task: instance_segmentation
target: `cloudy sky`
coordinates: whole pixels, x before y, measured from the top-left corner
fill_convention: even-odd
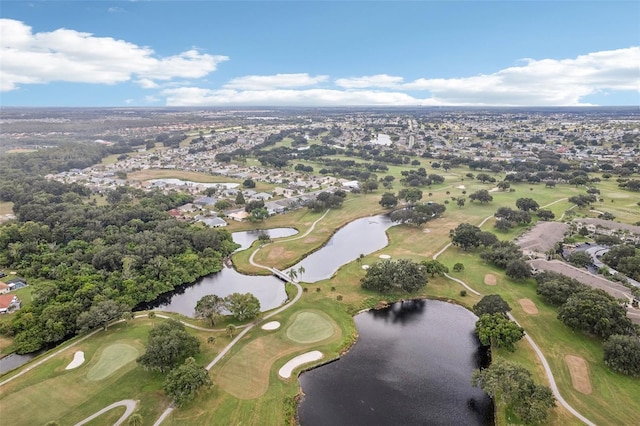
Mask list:
[[[0,12],[0,106],[204,106],[483,105],[534,106],[613,105],[640,105],[640,2],[634,1],[375,1],[116,1],[2,1]]]

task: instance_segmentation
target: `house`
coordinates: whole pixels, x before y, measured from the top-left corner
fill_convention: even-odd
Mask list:
[[[197,199],[192,203],[201,206],[215,205],[218,200],[216,198],[210,197],[201,197]]]
[[[14,310],[20,309],[21,305],[20,299],[16,295],[4,294],[0,296],[0,314],[10,312]]]
[[[10,287],[9,285],[1,281],[0,282],[0,294],[5,294],[9,292],[11,288]]]
[[[217,217],[210,217],[208,218],[204,218],[199,221],[210,227],[216,228],[219,227],[224,227],[228,225],[226,221],[224,219]]]
[[[249,213],[243,210],[240,211],[228,214],[227,216],[232,219],[238,221],[242,221],[248,218],[249,217]]]

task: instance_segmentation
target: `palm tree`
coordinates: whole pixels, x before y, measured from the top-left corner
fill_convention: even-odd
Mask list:
[[[133,413],[129,418],[127,424],[130,426],[141,426],[143,423],[143,419],[141,415],[137,413]]]
[[[235,332],[236,328],[233,324],[229,324],[226,328],[227,335],[232,338]]]
[[[299,278],[300,280],[302,276],[306,271],[306,269],[301,265],[300,267],[299,265],[297,272]]]
[[[287,275],[288,275],[291,282],[294,282],[296,279],[298,275],[298,274],[295,269],[290,269],[287,271]]]

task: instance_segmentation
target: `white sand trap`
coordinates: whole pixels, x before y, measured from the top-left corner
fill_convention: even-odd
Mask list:
[[[496,187],[495,187],[491,189],[487,192],[496,192],[500,191],[500,188]]]
[[[379,255],[379,258],[384,259],[390,259],[391,257],[391,256],[386,254],[383,254]]]
[[[430,233],[431,231],[432,230],[428,228],[424,228],[426,229],[423,229],[423,233]]]
[[[84,352],[82,351],[77,351],[74,353],[74,357],[73,359],[68,365],[65,369],[68,370],[74,369],[82,365],[85,361]]]
[[[277,321],[272,321],[265,324],[261,327],[264,330],[275,330],[279,328],[281,324]]]
[[[366,270],[369,269],[369,265],[365,264],[363,266],[362,264],[362,269]]]
[[[464,189],[462,190],[466,189],[465,185],[460,185],[455,188],[460,189]]]
[[[322,359],[323,355],[321,352],[316,350],[295,357],[289,361],[280,369],[278,373],[280,377],[287,379],[291,377],[293,370],[299,366],[304,364]]]

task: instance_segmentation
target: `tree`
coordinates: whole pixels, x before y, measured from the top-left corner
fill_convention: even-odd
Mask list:
[[[234,335],[236,328],[233,324],[229,324],[226,328],[226,330],[227,336],[231,338]]]
[[[494,199],[493,198],[489,193],[487,190],[479,190],[469,195],[469,199],[472,201],[478,201],[483,204],[486,203],[490,202]]]
[[[297,274],[298,275],[296,270],[292,268],[291,268],[285,273],[288,275],[289,279],[291,282],[295,282],[297,278]]]
[[[539,219],[545,221],[552,221],[555,217],[555,215],[551,210],[539,209],[536,213]]]
[[[423,195],[423,194],[421,190],[417,188],[405,188],[401,190],[400,189],[398,196],[399,198],[403,199],[409,203],[414,203],[422,199]]]
[[[453,271],[455,272],[459,272],[464,271],[464,265],[461,263],[455,263],[453,267]]]
[[[436,260],[427,260],[420,262],[424,267],[426,272],[432,276],[430,277],[434,277],[437,275],[443,276],[444,274],[449,272],[448,267]]]
[[[264,207],[259,207],[261,208],[256,208],[251,211],[251,213],[250,220],[253,222],[258,221],[262,221],[268,218],[269,214],[268,210]]]
[[[479,227],[466,223],[461,223],[454,229],[450,231],[450,236],[453,245],[460,247],[465,251],[471,248],[476,247],[480,244],[478,237],[478,235],[481,231]]]
[[[117,304],[114,300],[107,300],[98,303],[90,307],[89,311],[81,313],[77,318],[77,327],[83,332],[100,326],[106,331],[110,322],[121,318],[122,314],[127,310],[126,306]]]
[[[142,426],[143,422],[143,417],[138,413],[134,413],[128,418],[127,423],[128,426]]]
[[[571,295],[588,289],[589,287],[572,278],[553,272],[546,271],[536,275],[537,288],[536,292],[547,302],[556,305],[561,305],[565,303]]]
[[[614,298],[602,290],[598,289],[588,289],[571,295],[563,305],[558,310],[558,317],[564,324],[570,328],[592,334],[604,339],[616,334],[629,335],[633,330],[633,325],[626,315],[626,309]]]
[[[475,370],[472,377],[472,385],[480,388],[497,402],[507,405],[519,416],[521,421],[528,424],[543,423],[547,420],[549,410],[555,406],[555,399],[551,390],[547,386],[538,385],[533,381],[531,373],[525,368],[511,362],[498,358],[489,367],[482,370]]]
[[[244,205],[246,201],[242,193],[243,192],[238,191],[238,193],[235,199],[235,204],[240,205]]]
[[[524,329],[519,326],[514,322],[510,320],[502,313],[497,313],[493,314],[482,314],[475,324],[475,331],[481,343],[486,346],[499,347],[503,347],[512,353],[515,349],[515,343],[519,341],[524,335]]]
[[[424,267],[416,262],[405,259],[395,260],[385,259],[370,266],[366,273],[365,277],[360,280],[362,288],[369,290],[373,290],[382,293],[389,293],[395,291],[413,292],[425,286],[427,282],[427,273]]]
[[[171,370],[181,363],[186,359],[199,353],[199,347],[200,343],[197,338],[189,334],[186,330],[184,325],[178,321],[171,319],[156,326],[150,331],[146,350],[144,354],[137,359],[138,363],[148,370],[157,370],[163,372]]]
[[[380,205],[386,208],[391,208],[396,206],[398,202],[398,199],[394,193],[388,192],[383,194],[380,201],[379,202]]]
[[[233,293],[225,298],[225,303],[227,308],[238,321],[250,320],[256,317],[260,311],[260,302],[253,294],[249,293],[242,294],[238,293]]]
[[[198,318],[204,318],[209,320],[211,326],[214,326],[217,320],[221,315],[222,311],[225,306],[225,299],[213,294],[204,296],[198,301],[195,307],[195,316]]]
[[[622,374],[636,377],[640,377],[640,339],[638,336],[612,335],[604,344],[604,361],[611,369]]]
[[[575,196],[569,197],[568,201],[572,203],[577,205],[579,208],[583,208],[587,206],[592,203],[597,201],[597,198],[593,195],[580,194]]]
[[[534,200],[531,198],[520,198],[516,200],[516,207],[521,210],[526,211],[535,211],[539,208],[539,204]]]
[[[511,186],[509,182],[505,181],[501,181],[503,182],[499,182],[497,185],[498,188],[503,191],[507,191],[510,187]]]
[[[213,385],[208,372],[206,369],[198,365],[193,357],[188,357],[184,363],[173,370],[168,374],[164,382],[163,387],[166,394],[171,397],[176,405],[180,407],[194,399],[198,392],[203,386],[208,388]]]
[[[505,300],[499,295],[495,294],[488,295],[484,296],[477,304],[473,306],[473,310],[476,315],[479,316],[486,314],[490,314],[501,313],[504,315],[512,309]]]
[[[569,256],[568,261],[572,264],[579,267],[586,267],[590,265],[592,261],[591,256],[587,253],[583,251],[575,251]],[[582,228],[585,229],[587,228]]]
[[[252,179],[247,179],[243,181],[243,187],[248,188],[255,188],[256,184],[254,180]]]
[[[462,208],[463,207],[464,207],[466,200],[464,197],[458,197],[456,201],[458,207]]]
[[[528,278],[532,276],[531,266],[527,262],[522,259],[512,259],[507,265],[505,269],[506,275],[515,280],[522,280]]]

